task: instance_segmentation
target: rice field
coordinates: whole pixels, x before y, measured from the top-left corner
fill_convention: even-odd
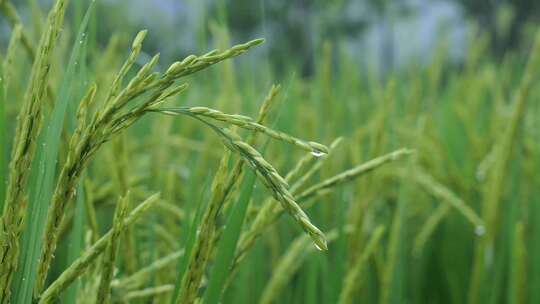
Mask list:
[[[540,303],[540,85],[540,32],[531,31],[527,44],[500,57],[492,56],[487,35],[473,34],[464,65],[453,64],[442,46],[428,65],[414,64],[384,75],[368,68],[358,70],[339,45],[326,42],[316,51],[313,76],[304,78],[293,63],[280,75],[271,68],[264,37],[232,43],[225,25],[214,31],[213,43],[193,54],[168,62],[145,48],[145,40],[160,35],[140,28],[130,33],[111,33],[105,46],[96,42],[99,13],[93,0],[87,7],[76,1],[55,0],[33,24],[24,24],[12,0],[0,0],[0,16],[10,25],[10,42],[0,46],[0,233],[0,303],[454,303]]]

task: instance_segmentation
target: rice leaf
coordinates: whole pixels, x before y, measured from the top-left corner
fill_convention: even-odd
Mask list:
[[[69,237],[68,258],[67,265],[71,264],[83,253],[84,247],[85,226],[87,199],[84,183],[82,181],[78,186],[76,202],[73,223],[73,227]],[[83,26],[88,27],[88,18],[86,14],[93,16],[95,11],[93,8],[93,0],[86,13],[83,10],[83,3],[76,1],[75,7],[76,22],[74,26]],[[76,100],[81,98],[87,85],[87,63],[85,59],[78,62],[79,66],[79,70],[77,74],[78,84]],[[73,285],[68,288],[64,294],[64,302],[70,304],[76,304],[78,291],[82,286],[80,278],[75,281]],[[76,112],[77,106],[73,103],[68,103],[68,107],[69,127],[70,131],[75,129],[77,119]],[[78,58],[87,59],[88,37],[86,33],[79,42],[81,47]],[[94,202],[87,202],[91,204]]]
[[[3,209],[6,189],[6,185],[4,181],[7,181],[7,152],[6,123],[6,115],[5,110],[6,96],[4,84],[4,74],[2,61],[0,59],[0,214],[3,214]]]
[[[217,256],[207,289],[204,296],[204,304],[217,304],[220,299],[226,279],[233,261],[234,255],[240,235],[242,226],[243,225],[247,209],[253,190],[255,179],[255,172],[249,171],[244,181],[240,196],[234,207],[231,211],[221,240],[218,245]]]

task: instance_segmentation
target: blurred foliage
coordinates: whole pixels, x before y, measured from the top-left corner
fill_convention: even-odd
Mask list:
[[[532,0],[496,1],[478,1],[456,0],[462,6],[465,13],[478,23],[479,27],[490,34],[492,38],[492,43],[497,54],[502,54],[507,50],[518,46],[523,38],[523,31],[526,25],[540,21],[540,2]]]
[[[472,23],[478,31],[488,33],[491,53],[500,56],[511,49],[520,47],[533,34],[527,25],[540,20],[540,2],[528,0],[506,1],[477,1],[455,0],[438,1],[410,0],[391,1],[383,0],[338,0],[334,1],[312,0],[275,1],[223,0],[194,0],[174,1],[170,0],[144,1],[131,1],[106,0],[97,2],[101,26],[97,28],[98,44],[107,45],[111,27],[132,33],[135,29],[146,27],[161,32],[159,36],[150,38],[146,47],[149,52],[160,50],[164,58],[173,58],[185,55],[213,43],[216,25],[227,28],[231,42],[239,42],[263,35],[268,41],[266,53],[273,69],[279,73],[286,72],[285,66],[295,65],[304,77],[313,75],[315,58],[325,41],[338,45],[348,41],[360,41],[369,29],[382,28],[377,33],[383,40],[382,44],[383,68],[392,68],[393,54],[396,22],[406,17],[419,18],[425,17],[420,11],[436,5],[445,3],[455,7],[463,19],[463,28],[469,28]],[[37,0],[28,0],[15,2],[24,19],[38,18]],[[0,36],[6,44],[8,31],[5,23],[0,17]],[[51,0],[43,0],[39,3],[43,7],[50,4]],[[436,40],[437,36],[424,38]],[[456,26],[441,24],[441,27]]]

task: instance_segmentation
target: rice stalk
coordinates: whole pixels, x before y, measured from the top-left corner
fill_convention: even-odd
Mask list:
[[[385,263],[382,270],[379,303],[383,304],[399,302],[404,296],[403,280],[404,276],[404,266],[407,255],[405,247],[406,230],[408,227],[406,224],[408,203],[411,193],[411,187],[404,178],[400,187],[397,204],[393,213],[391,223],[391,228],[388,243]],[[408,159],[407,169],[408,175],[413,174],[413,164],[415,159]]]
[[[436,229],[446,216],[450,213],[451,209],[451,205],[447,204],[440,204],[431,214],[422,226],[414,241],[413,252],[416,256],[419,256],[428,240],[431,238]]]
[[[315,159],[313,166],[303,174],[300,173],[302,170],[303,165],[301,160],[299,164],[294,168],[290,171],[288,175],[289,179],[285,180],[294,180],[295,176],[299,175],[296,182],[291,186],[291,192],[297,195],[299,191],[321,168],[325,163],[328,158],[328,154],[321,157],[312,154],[305,157],[312,159]],[[336,149],[341,143],[343,139],[342,137],[338,137],[333,141],[329,147],[330,151],[335,151]]]
[[[239,185],[243,177],[243,168],[245,162],[243,158],[239,158],[235,163],[228,177],[222,199],[223,203],[223,209],[224,211],[228,210],[229,202],[231,202],[231,197],[234,197],[235,192],[238,188],[235,186]],[[258,115],[256,121],[257,124],[263,125],[266,121],[268,115],[270,111],[275,104],[277,99],[277,96],[281,90],[281,85],[272,85],[269,91],[265,97],[259,109]],[[254,145],[256,141],[258,133],[257,132],[253,132],[248,135],[247,144]]]
[[[383,153],[385,144],[389,137],[387,130],[389,125],[392,125],[392,112],[394,111],[396,96],[396,80],[392,77],[387,82],[385,87],[377,83],[374,92],[375,98],[381,99],[381,106],[372,116],[368,128],[365,130],[370,133],[358,135],[365,136],[369,135],[367,139],[369,146],[366,154],[368,159],[377,157]],[[348,222],[355,226],[359,232],[362,228],[366,212],[372,199],[370,190],[375,184],[376,175],[370,175],[357,183],[362,192],[367,192],[363,199],[359,202],[351,205],[348,214]],[[350,250],[353,252],[359,251],[362,246],[362,239],[359,234],[353,234],[349,240],[350,246]],[[356,153],[359,157],[364,154]]]
[[[96,298],[96,303],[100,304],[103,303],[110,303],[110,297],[111,281],[112,281],[115,269],[115,263],[120,245],[121,233],[124,229],[124,220],[127,214],[130,198],[130,193],[128,190],[125,196],[120,199],[116,207],[113,222],[113,226],[111,232],[111,236],[108,241],[104,256],[102,257],[101,270],[101,276]]]
[[[224,145],[233,152],[238,153],[248,164],[254,170],[275,199],[281,203],[283,207],[303,229],[307,233],[311,236],[316,246],[322,250],[326,250],[324,236],[320,230],[311,223],[307,215],[298,205],[288,190],[288,184],[279,174],[274,167],[269,164],[260,154],[260,153],[243,140],[237,135],[226,129],[221,128],[208,122],[193,114],[187,114],[183,111],[178,113],[189,115],[195,118],[210,127],[221,138]],[[320,149],[329,150],[320,144],[311,143]],[[159,109],[157,113],[162,113]]]
[[[76,279],[85,273],[88,268],[106,249],[113,235],[113,230],[110,230],[105,234],[89,248],[66,269],[61,273],[55,281],[51,283],[43,293],[39,295],[39,303],[53,303],[56,297],[63,291]],[[154,194],[138,205],[124,220],[121,231],[127,227],[133,225],[149,208],[153,206],[155,202],[159,200],[159,194]]]
[[[173,265],[173,263],[177,262],[179,258],[183,256],[185,250],[181,249],[173,252],[153,262],[149,265],[138,270],[134,273],[126,277],[117,279],[112,282],[113,289],[134,289],[139,287],[146,283],[148,279],[151,275],[164,268]]]
[[[297,197],[300,200],[306,200],[339,184],[347,182],[362,174],[368,173],[389,162],[391,162],[414,153],[414,150],[406,149],[401,149],[373,159],[361,165],[349,170],[343,172],[335,176],[317,184],[301,192]]]
[[[115,186],[110,181],[99,187],[95,186],[92,182],[85,178],[85,187],[90,187],[90,189],[94,189],[92,193],[84,192],[87,197],[87,200],[93,202],[92,204],[87,204],[85,199],[85,212],[87,213],[88,221],[94,221],[92,217],[97,221],[96,210],[108,202],[114,200],[115,190]],[[59,240],[62,240],[72,227],[73,221],[73,214],[69,208],[60,228],[59,236]],[[148,195],[149,192],[136,188],[138,184],[141,180],[141,176],[132,176],[129,183],[134,195],[143,197]],[[89,222],[90,227],[93,232],[98,232],[91,235],[98,238],[100,234],[96,228],[97,226],[97,222]]]
[[[293,196],[296,196],[301,188],[305,185],[312,176],[318,172],[328,158],[328,157],[336,148],[342,142],[343,138],[339,137],[332,142],[329,147],[329,153],[320,157],[316,157],[311,154],[307,154],[298,161],[295,165],[286,175],[284,179],[291,186],[289,190]],[[248,211],[249,214],[256,213],[267,214],[272,211],[275,212],[281,208],[278,204],[277,206],[271,196],[262,203],[262,207],[256,208],[251,205],[252,209]]]
[[[221,156],[218,151],[207,151],[207,148],[203,142],[189,138],[181,136],[176,136],[172,138],[168,142],[171,147],[176,148],[182,149],[188,151],[192,151],[198,153],[208,153],[208,155],[213,157],[219,159]]]
[[[303,179],[306,175],[304,171],[311,167],[315,163],[322,163],[321,160],[325,160],[328,156],[321,157],[319,158],[315,157],[311,154],[306,154],[296,162],[294,167],[285,175],[285,179],[287,183],[291,184],[291,193],[295,194],[294,187],[298,185],[304,185],[304,183],[300,181],[296,181],[299,179]],[[333,142],[329,147],[330,152],[329,155],[333,150]],[[317,170],[310,170],[315,172]]]
[[[113,165],[113,174],[118,193],[123,196],[128,191],[129,183],[127,176],[131,173],[128,166],[129,162],[125,134],[120,134],[116,139],[112,141],[112,154],[111,158],[113,158],[111,162]],[[123,238],[123,245],[126,249],[122,251],[123,256],[122,260],[124,263],[127,271],[131,273],[135,271],[138,267],[138,258],[135,252],[136,242],[135,235],[129,226]]]
[[[200,116],[228,123],[245,129],[263,133],[274,139],[290,143],[312,153],[313,155],[320,156],[328,153],[328,148],[325,146],[315,142],[307,142],[289,135],[285,133],[273,130],[256,122],[253,122],[251,118],[246,116],[234,114],[226,114],[217,110],[205,107],[179,107],[177,108],[161,108],[151,110],[168,115],[173,115],[182,114]]]
[[[420,170],[416,170],[413,176],[416,182],[417,182],[427,191],[434,196],[439,198],[446,202],[461,213],[464,217],[474,225],[477,234],[481,235],[485,229],[484,224],[482,220],[471,207],[470,207],[460,198],[452,191],[436,181],[430,176],[426,173]]]
[[[166,201],[161,201],[157,203],[156,204],[156,209],[160,209],[168,214],[172,215],[178,220],[184,220],[186,217],[185,211],[179,207],[170,203]]]
[[[471,207],[470,207],[452,191],[421,170],[417,168],[412,176],[413,179],[429,193],[447,203],[436,208],[422,227],[414,242],[414,250],[415,254],[419,254],[427,241],[440,223],[453,208],[459,212],[469,221],[473,224],[475,232],[478,236],[482,236],[486,230],[482,220]],[[400,175],[403,179],[405,175],[400,171]]]
[[[274,107],[277,101],[277,97],[281,90],[281,86],[279,84],[277,85],[273,84],[275,85],[272,85],[268,93],[265,97],[259,109],[259,110],[256,122],[259,124],[263,124],[266,121],[271,109]]]
[[[366,246],[361,255],[359,255],[354,263],[347,273],[344,279],[343,287],[340,294],[338,303],[343,304],[354,303],[354,294],[357,289],[362,286],[361,277],[365,271],[366,265],[369,259],[374,253],[377,248],[380,241],[385,231],[385,227],[381,225],[375,228]]]
[[[270,223],[268,220],[276,213],[280,210],[284,210],[280,206],[275,204],[274,199],[271,197],[264,201],[255,218],[252,222],[250,227],[247,232],[242,233],[235,258],[232,267],[232,273],[227,284],[228,285],[237,269],[239,264],[247,254],[248,250],[253,246],[255,241],[262,232],[262,229],[266,228]],[[291,193],[296,196],[299,189],[304,186],[308,179],[318,171],[326,159],[328,155],[324,155],[323,157],[314,157],[310,154],[307,154],[299,161],[291,171],[286,175],[285,180],[288,183],[292,182],[299,174],[301,176],[290,188]],[[340,143],[342,139],[338,138],[331,143],[329,150],[332,152]],[[306,173],[302,174],[302,172],[315,160],[314,164]]]
[[[84,201],[85,205],[85,209],[86,219],[91,233],[92,239],[95,243],[99,238],[99,227],[97,222],[97,218],[94,203],[94,195],[95,187],[89,178],[84,180],[84,186],[86,197]]]
[[[192,254],[194,252],[195,242],[197,241],[198,229],[202,220],[203,214],[206,206],[205,202],[202,196],[199,200],[199,204],[197,204],[194,215],[190,221],[185,221],[183,228],[187,232],[183,238],[184,244],[184,248],[185,252],[183,256],[177,266],[177,271],[174,291],[170,303],[175,304],[177,300],[181,295],[181,290],[183,282],[183,279],[186,275],[188,264],[191,260]],[[203,193],[207,191],[208,189],[209,178],[207,178],[205,183],[203,186]]]
[[[140,299],[151,297],[162,294],[172,292],[174,289],[174,285],[170,284],[166,284],[166,285],[157,286],[129,292],[121,298],[121,301],[128,303],[131,301],[135,300]]]
[[[404,156],[410,155],[413,151],[406,149],[401,149],[376,158],[349,170],[336,175],[305,190],[296,196],[298,201],[306,208],[310,207],[308,200],[324,193],[333,187],[353,180],[368,173],[385,164],[399,159]],[[248,251],[252,248],[256,241],[268,227],[278,219],[285,211],[281,208],[275,208],[269,204],[265,204],[259,212],[249,228],[242,235],[238,247],[236,256],[233,265],[234,270],[245,257]]]
[[[76,205],[74,208],[74,218],[73,227],[69,236],[69,244],[67,264],[72,263],[83,252],[84,246],[85,224],[84,201],[86,197],[84,194],[84,190],[81,183],[78,187],[79,194],[76,199]],[[81,281],[79,280],[66,291],[63,296],[63,302],[71,304],[72,303],[76,303],[77,298],[77,294],[81,286]]]
[[[177,303],[193,303],[197,295],[197,292],[201,282],[211,250],[212,241],[216,230],[216,220],[219,212],[222,206],[221,198],[223,193],[226,180],[228,165],[230,153],[225,152],[221,160],[219,168],[213,179],[212,186],[212,197],[208,206],[203,216],[202,221],[198,229],[198,232],[192,253],[186,271],[182,280],[179,297],[174,301]]]
[[[401,178],[410,177],[417,183],[427,192],[436,198],[440,199],[445,203],[437,207],[434,212],[432,212],[428,219],[422,227],[414,242],[414,250],[415,254],[419,254],[427,241],[440,223],[453,208],[463,215],[473,226],[476,234],[479,236],[483,235],[485,231],[485,227],[483,221],[472,208],[467,205],[458,195],[448,188],[434,179],[433,177],[422,171],[422,169],[416,168],[414,173],[410,176],[406,175],[402,169],[395,172],[390,175],[397,175]]]
[[[256,150],[246,143],[241,140],[238,136],[225,129],[213,128],[222,135],[223,143],[230,149],[240,154],[252,168],[263,183],[270,192],[274,199],[281,203],[282,208],[290,215],[311,238],[318,249],[323,250],[327,249],[324,235],[319,229],[312,224],[307,215],[296,202],[288,189],[288,184],[266,160]]]

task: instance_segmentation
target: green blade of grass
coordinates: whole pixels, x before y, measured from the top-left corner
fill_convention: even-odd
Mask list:
[[[31,172],[33,176],[29,191],[30,192],[27,224],[23,236],[22,252],[20,258],[21,269],[15,274],[14,295],[15,303],[30,303],[32,298],[32,292],[36,278],[38,257],[41,249],[43,229],[47,215],[48,204],[52,196],[62,130],[68,102],[72,100],[73,93],[71,89],[74,85],[78,62],[82,62],[85,58],[81,58],[83,46],[86,40],[84,38],[88,20],[95,3],[91,2],[74,42],[66,73],[63,80],[58,98],[50,118],[46,125],[37,148],[36,158],[33,168],[38,170]]]
[[[3,65],[3,60],[0,60],[0,214],[3,214],[3,209],[5,196],[6,186],[5,181],[7,181],[7,146],[6,131],[5,102],[6,94],[5,96]]]
[[[218,303],[230,268],[233,260],[242,225],[244,221],[249,201],[250,201],[255,180],[255,173],[251,170],[247,175],[242,188],[240,196],[230,214],[225,227],[221,241],[219,242],[214,269],[210,278],[209,284],[204,296],[204,304],[216,304]]]
[[[85,226],[86,212],[86,199],[83,178],[77,187],[77,193],[73,224],[73,228],[69,236],[68,257],[66,267],[72,264],[82,253],[84,249]],[[75,100],[79,100],[84,96],[88,81],[88,73],[86,60],[79,61],[79,72],[77,73],[78,81],[76,94],[72,94]],[[79,277],[75,283],[67,289],[63,296],[63,303],[72,304],[76,304],[78,291],[81,286],[81,281]],[[72,131],[76,128],[77,121],[76,114],[78,104],[69,103],[67,110],[69,118],[68,125],[69,130]],[[84,40],[78,40],[82,47],[79,51],[79,58],[86,59],[89,41],[85,34]],[[77,5],[77,21],[76,25],[80,26],[84,24],[81,21],[83,14],[82,3]],[[94,15],[95,10],[91,9],[88,13],[91,17]],[[86,17],[84,22],[89,22]]]
[[[406,221],[407,203],[410,199],[412,191],[408,183],[405,180],[400,186],[398,201],[392,221],[392,229],[389,238],[389,242],[387,255],[386,268],[383,273],[382,290],[380,301],[381,304],[393,304],[402,302],[404,298],[405,286],[407,253],[406,248],[406,233],[407,225]],[[413,168],[413,160],[409,160],[407,170],[411,175]]]
[[[78,187],[78,194],[76,203],[74,219],[73,226],[69,239],[68,260],[67,262],[69,266],[73,262],[80,256],[83,251],[84,247],[84,229],[85,209],[84,194],[83,192],[84,188],[81,183]],[[79,287],[81,283],[79,278],[73,285],[68,288],[65,294],[63,303],[73,304],[77,303],[77,294]]]

